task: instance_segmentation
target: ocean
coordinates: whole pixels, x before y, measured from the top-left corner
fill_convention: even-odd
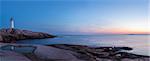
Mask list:
[[[131,51],[127,51],[129,52],[142,55],[149,55],[150,57],[150,35],[61,35],[55,38],[42,39],[26,40],[22,40],[17,42],[17,43],[22,44],[39,44],[43,45],[58,44],[68,44],[81,45],[96,46],[94,47],[107,46],[120,47],[124,46],[122,47],[130,47],[134,49]]]

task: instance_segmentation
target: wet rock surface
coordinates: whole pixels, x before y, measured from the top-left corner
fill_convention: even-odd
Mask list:
[[[8,43],[20,40],[31,39],[39,39],[48,38],[52,38],[56,37],[56,36],[45,33],[39,32],[34,32],[26,30],[14,29],[1,29],[0,32],[0,42],[7,43]]]

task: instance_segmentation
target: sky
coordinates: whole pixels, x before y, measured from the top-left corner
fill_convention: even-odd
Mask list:
[[[10,27],[9,23],[10,17],[13,17],[15,22],[15,28],[22,29],[30,30],[34,31],[45,32],[55,34],[63,34],[68,35],[66,34],[72,35],[77,34],[75,35],[88,34],[143,34],[150,33],[150,28],[148,28],[148,0],[0,0],[0,28],[6,28]]]

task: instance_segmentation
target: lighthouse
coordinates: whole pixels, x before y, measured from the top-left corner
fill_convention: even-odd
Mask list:
[[[13,29],[14,29],[14,21],[13,17],[11,17],[10,22],[10,28]]]

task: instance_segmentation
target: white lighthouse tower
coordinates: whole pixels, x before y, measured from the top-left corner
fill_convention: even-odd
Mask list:
[[[13,29],[14,29],[14,21],[13,17],[11,17],[10,22],[10,28]]]

